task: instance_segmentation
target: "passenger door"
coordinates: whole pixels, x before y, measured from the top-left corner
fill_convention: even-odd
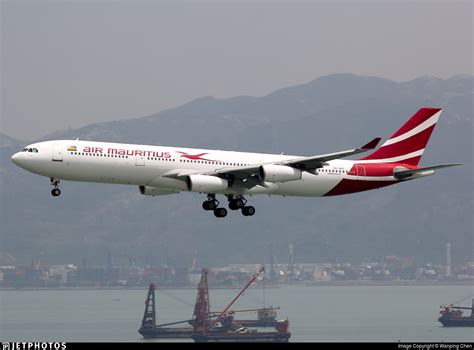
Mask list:
[[[61,144],[53,144],[53,154],[52,161],[61,162],[63,161],[63,153],[62,155],[63,145]]]
[[[136,161],[135,165],[138,166],[145,166],[145,157],[140,155],[136,155]]]

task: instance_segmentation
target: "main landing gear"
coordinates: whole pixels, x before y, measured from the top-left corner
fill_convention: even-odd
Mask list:
[[[52,177],[50,179],[52,187],[53,185],[54,187],[51,191],[52,196],[56,197],[60,195],[61,194],[61,190],[59,189],[59,185],[60,181],[58,178]]]
[[[243,196],[239,195],[235,196],[231,195],[227,195],[229,203],[228,205],[231,210],[236,210],[240,209],[243,215],[246,216],[251,216],[255,214],[255,208],[252,206],[246,206],[247,201]]]
[[[227,214],[227,210],[224,208],[218,208],[219,202],[215,197],[215,194],[208,194],[208,196],[207,200],[202,203],[202,205],[203,209],[209,211],[213,211],[215,216],[218,217],[225,217]]]
[[[252,206],[246,206],[247,200],[242,196],[227,195],[229,203],[228,202],[229,209],[234,210],[240,210],[244,216],[251,216],[255,214],[255,208]],[[215,217],[225,217],[227,214],[227,210],[224,208],[219,208],[218,206],[220,202],[215,198],[215,194],[208,194],[207,200],[202,203],[203,209],[209,211],[213,210]]]

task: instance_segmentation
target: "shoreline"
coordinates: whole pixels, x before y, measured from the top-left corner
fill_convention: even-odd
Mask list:
[[[116,290],[114,291],[123,290],[148,290],[148,286],[136,287],[109,287],[101,286],[97,287],[91,286],[86,286],[82,287],[0,287],[0,291],[13,291],[26,290],[49,291],[63,291],[86,290]],[[163,290],[196,290],[197,286],[182,287],[176,286],[178,287],[165,286],[167,287],[156,287],[156,291]],[[218,290],[222,289],[227,290],[238,290],[242,289],[242,286],[234,287],[233,285],[228,287],[209,287],[209,290]],[[264,288],[267,289],[272,289],[279,288],[282,286],[268,286]],[[248,289],[264,289],[263,287],[252,287]]]
[[[351,281],[333,281],[311,282],[305,282],[285,283],[273,285],[251,287],[251,289],[272,289],[297,285],[311,287],[319,287],[344,286],[348,287],[373,286],[444,286],[449,285],[470,286],[474,286],[474,281],[416,281],[406,280],[384,281],[364,281],[355,280]],[[17,291],[22,290],[51,291],[66,291],[89,290],[146,290],[148,286],[126,287],[117,286],[115,287],[100,286],[96,287],[92,286],[68,287],[26,287],[0,287],[0,291]],[[157,290],[195,290],[198,286],[169,286],[161,287],[157,286]],[[243,288],[240,286],[221,286],[211,287],[210,285],[209,290],[218,290],[222,289],[227,290],[237,290]]]
[[[474,286],[474,281],[468,280],[470,281],[423,281],[403,280],[381,281],[371,281],[356,280],[352,281],[339,281],[317,282],[312,282],[306,283],[306,286],[312,287],[315,286],[433,286],[456,285],[463,286],[467,285]]]

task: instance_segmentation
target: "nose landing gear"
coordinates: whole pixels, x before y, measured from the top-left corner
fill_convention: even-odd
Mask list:
[[[61,190],[59,189],[59,185],[60,181],[58,178],[52,177],[51,179],[50,177],[51,185],[55,187],[51,190],[51,192],[52,196],[56,197],[60,195],[61,194]]]

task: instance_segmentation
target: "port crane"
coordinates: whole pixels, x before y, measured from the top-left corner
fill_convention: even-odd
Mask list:
[[[225,317],[227,312],[230,308],[240,297],[250,286],[258,277],[264,270],[264,269],[263,265],[251,278],[238,294],[234,298],[225,308],[220,314],[217,318],[215,322],[222,322],[222,321]]]

